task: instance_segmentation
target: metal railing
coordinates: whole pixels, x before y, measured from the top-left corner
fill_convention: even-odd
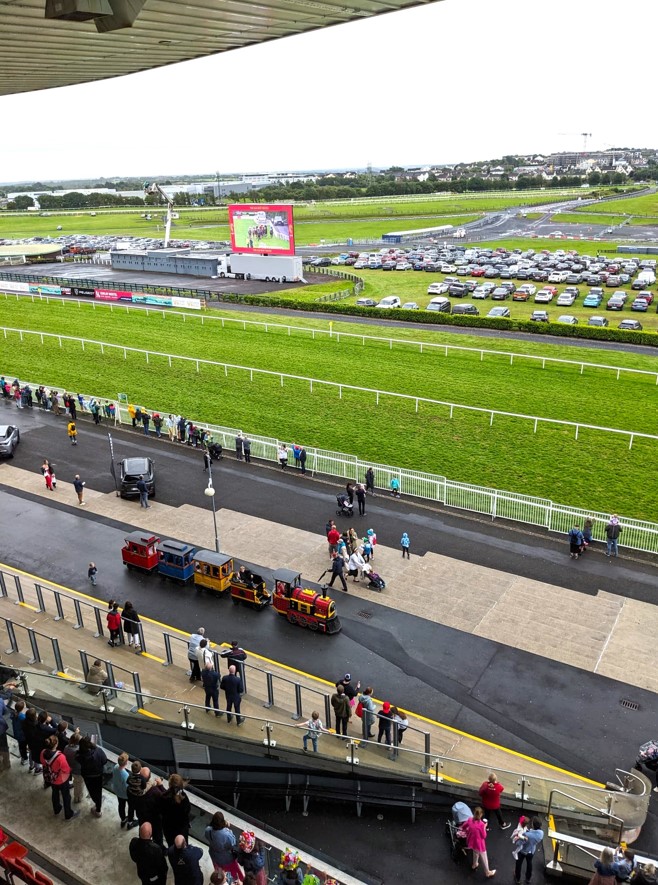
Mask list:
[[[588,517],[593,522],[592,536],[594,541],[605,542],[605,530],[610,514],[519,493],[450,480],[443,476],[364,460],[355,455],[308,447],[307,452],[306,470],[313,475],[318,474],[347,480],[364,482],[366,470],[371,467],[375,475],[375,488],[381,491],[390,489],[390,481],[394,476],[399,481],[401,494],[433,502],[448,507],[544,528],[563,535],[576,523],[581,524]],[[623,527],[623,548],[658,554],[658,523],[631,518],[620,514],[620,521]],[[278,450],[282,443],[289,447],[292,441],[249,434],[252,441],[252,458],[276,463]],[[194,425],[205,431],[227,451],[232,449],[240,428],[231,428],[194,420]],[[115,423],[132,425],[127,405],[115,401]],[[169,409],[148,407],[149,413],[168,414]],[[64,390],[56,385],[46,385],[49,389]],[[84,394],[83,399],[87,401],[97,397]],[[38,383],[22,381],[34,387],[38,387]]]

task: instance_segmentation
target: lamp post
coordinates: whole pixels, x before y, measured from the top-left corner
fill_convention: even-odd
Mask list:
[[[211,502],[213,518],[215,539],[215,551],[220,554],[220,545],[219,541],[217,523],[215,501],[215,489],[212,480],[212,472],[211,459],[209,453],[207,453],[207,461],[209,477],[208,478],[208,484],[204,491],[205,495],[210,498]]]

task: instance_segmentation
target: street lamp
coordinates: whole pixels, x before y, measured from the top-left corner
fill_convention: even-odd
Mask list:
[[[204,491],[205,495],[210,498],[211,502],[213,518],[215,539],[215,551],[220,554],[220,547],[218,533],[215,502],[215,489],[212,482],[212,469],[210,456],[208,452],[207,458],[208,474],[209,472],[208,484]]]

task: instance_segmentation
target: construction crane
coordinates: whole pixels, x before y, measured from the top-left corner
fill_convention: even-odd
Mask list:
[[[580,135],[583,139],[583,153],[586,153],[587,151],[588,138],[592,138],[592,133],[584,132],[577,133],[573,132],[563,132],[558,135],[567,136],[571,136]]]
[[[174,205],[173,200],[157,183],[144,183],[144,192],[148,195],[158,195],[162,197],[167,204],[166,224],[164,242],[164,248],[167,248],[169,244]]]

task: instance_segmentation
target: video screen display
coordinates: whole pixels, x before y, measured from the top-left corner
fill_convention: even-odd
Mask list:
[[[228,207],[232,251],[239,252],[261,254],[280,254],[293,255],[295,251],[293,217],[293,207],[288,205],[254,204],[235,204]]]

